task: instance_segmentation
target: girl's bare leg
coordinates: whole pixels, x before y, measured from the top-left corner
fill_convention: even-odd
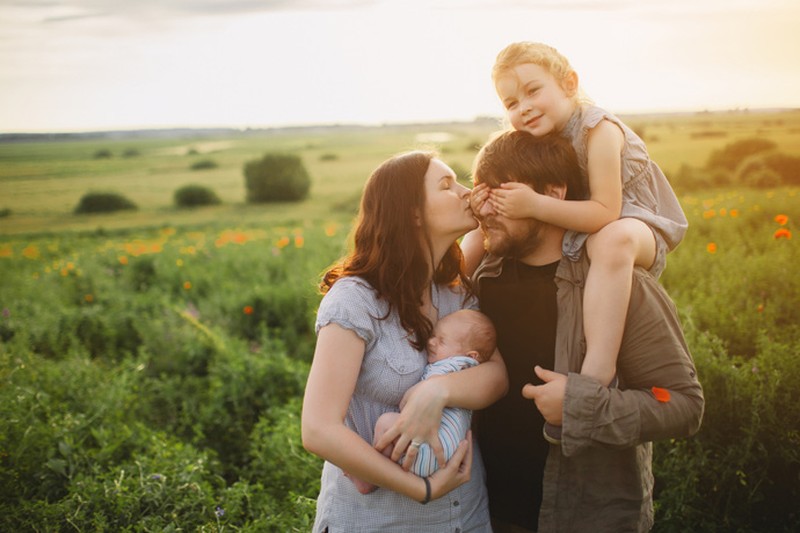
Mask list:
[[[587,239],[587,250],[591,263],[585,286],[583,315],[587,349],[581,373],[596,378],[605,386],[609,385],[616,374],[616,363],[622,340],[631,291],[632,277],[634,266],[651,267],[656,255],[656,242],[651,229],[641,220],[630,218],[623,218],[609,224]]]

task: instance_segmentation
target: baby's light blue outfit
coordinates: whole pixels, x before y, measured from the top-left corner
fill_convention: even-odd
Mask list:
[[[449,461],[459,444],[465,437],[471,423],[472,410],[450,407],[446,407],[443,411],[438,435],[444,450],[445,460]],[[471,357],[464,355],[456,355],[427,365],[423,374],[422,381],[432,376],[444,375],[462,370],[478,365],[478,361]],[[420,447],[411,469],[416,474],[422,477],[427,477],[434,473],[440,467],[431,447],[428,443],[423,443]]]
[[[359,277],[343,277],[338,280],[322,299],[317,315],[316,330],[333,323],[356,333],[365,343],[365,352],[353,395],[345,417],[345,424],[369,443],[373,442],[374,425],[378,417],[387,412],[397,412],[403,394],[420,380],[427,363],[426,351],[417,351],[408,341],[408,335],[394,309],[387,317],[388,303],[380,298],[369,283]],[[313,532],[318,533],[326,530],[330,533],[414,532],[425,533],[456,532],[491,532],[484,468],[478,448],[473,441],[473,462],[470,481],[426,505],[390,490],[380,488],[366,495],[359,493],[352,481],[346,477],[340,468],[326,461],[323,467],[320,493],[317,500],[317,511]],[[466,299],[462,289],[433,285],[432,302],[440,318],[463,308],[477,309],[477,299]]]
[[[584,178],[588,180],[587,163],[588,132],[602,120],[608,120],[618,126],[624,134],[624,145],[621,158],[622,184],[622,204],[621,217],[629,217],[643,220],[653,231],[657,245],[655,261],[649,271],[658,279],[666,265],[666,254],[677,246],[683,239],[688,227],[688,222],[676,196],[663,172],[650,158],[643,140],[616,116],[594,105],[584,105],[578,107],[561,134],[573,143]],[[574,261],[579,258],[588,234],[568,230],[563,239],[563,255]]]

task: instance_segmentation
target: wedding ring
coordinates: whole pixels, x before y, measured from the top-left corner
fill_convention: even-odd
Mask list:
[[[409,447],[412,447],[418,449],[421,445],[423,443],[414,440],[413,439],[409,445]]]

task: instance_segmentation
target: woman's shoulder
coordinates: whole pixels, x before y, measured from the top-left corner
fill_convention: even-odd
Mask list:
[[[333,300],[337,301],[344,300],[358,300],[366,302],[375,302],[379,299],[377,293],[370,283],[361,277],[355,276],[343,276],[335,281],[323,298],[323,302],[327,300]]]

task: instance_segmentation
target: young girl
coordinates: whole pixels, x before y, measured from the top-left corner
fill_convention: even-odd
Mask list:
[[[687,228],[687,222],[679,203],[664,174],[649,157],[644,142],[615,116],[591,104],[580,95],[577,75],[565,57],[552,47],[540,43],[520,42],[509,45],[498,54],[492,75],[496,90],[507,112],[507,117],[514,129],[528,132],[536,137],[557,134],[570,139],[577,153],[583,175],[588,181],[590,198],[583,201],[565,201],[538,194],[529,187],[513,182],[491,190],[479,184],[472,193],[471,204],[476,211],[487,200],[500,215],[512,218],[530,217],[568,229],[563,242],[563,255],[574,260],[578,258],[584,243],[591,262],[584,297],[584,320],[587,349],[581,373],[595,378],[607,386],[613,380],[629,302],[632,272],[635,265],[648,269],[657,279],[665,267],[666,254],[680,243]],[[480,234],[472,231],[462,242],[468,273],[472,274],[484,253]]]

